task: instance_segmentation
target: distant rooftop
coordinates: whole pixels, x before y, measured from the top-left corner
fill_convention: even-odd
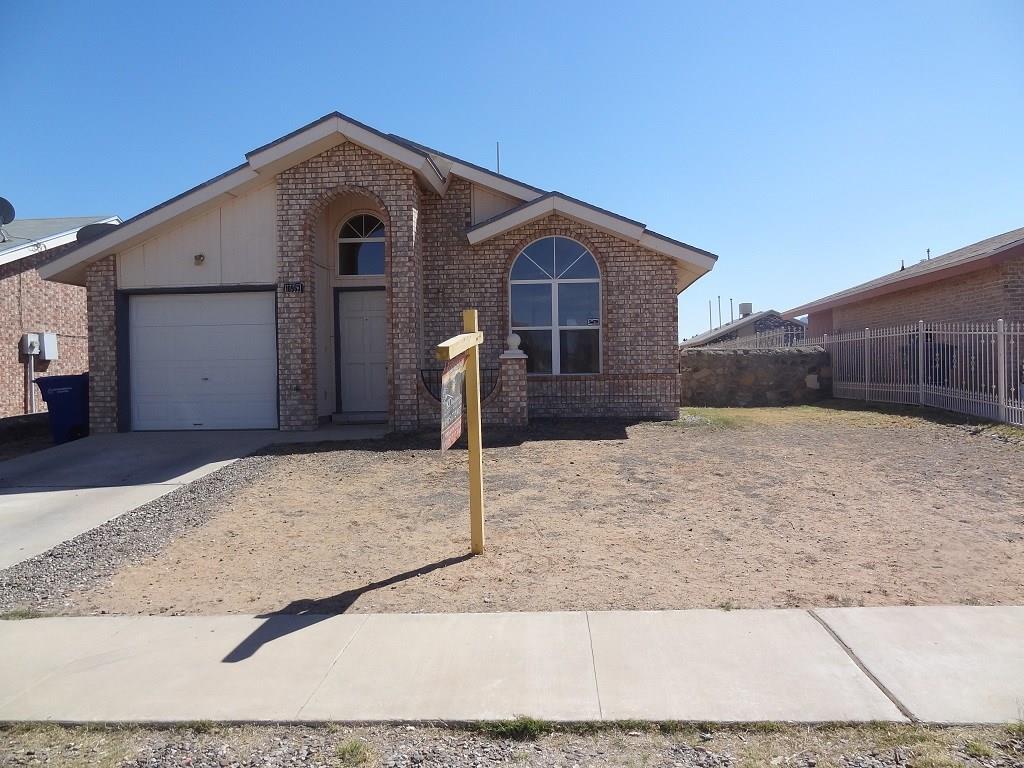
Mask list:
[[[103,222],[120,223],[118,216],[92,216],[16,219],[9,224],[2,226],[5,236],[0,239],[0,264],[4,264],[41,251],[57,247],[73,241],[78,230],[89,224]]]
[[[984,260],[1010,248],[1024,244],[1024,228],[1019,228],[963,247],[931,259],[925,259],[899,270],[789,310],[785,315],[790,317],[845,304],[868,297],[863,294],[875,295],[904,289],[901,283],[912,280],[916,283],[944,278],[943,271],[959,267],[961,271],[972,263],[976,267],[984,266]]]
[[[774,317],[782,319],[782,314],[775,310],[762,310],[743,317],[738,318],[723,325],[685,340],[678,345],[682,348],[704,345],[737,331],[766,317]],[[804,324],[800,319],[793,322]]]

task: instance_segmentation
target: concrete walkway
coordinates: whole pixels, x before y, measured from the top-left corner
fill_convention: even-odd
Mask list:
[[[371,438],[382,436],[387,428],[376,425],[332,426],[311,432],[243,431],[149,432],[96,435],[0,463],[0,570],[25,560],[231,463],[270,444]]]
[[[107,617],[55,618],[0,622],[0,721],[275,721],[472,720],[509,718],[523,714],[554,720],[861,721],[1001,722],[1021,718],[1024,696],[1024,607],[926,607],[795,610],[348,615],[335,616]]]

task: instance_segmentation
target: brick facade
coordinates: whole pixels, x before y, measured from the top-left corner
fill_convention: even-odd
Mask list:
[[[117,384],[117,336],[115,303],[116,285],[116,262],[114,256],[107,256],[89,265],[86,275],[88,329],[90,341],[89,352],[89,407],[90,429],[92,433],[116,432],[118,427]]]
[[[288,353],[279,355],[280,428],[287,430],[316,428],[318,422],[315,397],[316,375],[316,324],[314,256],[319,219],[331,201],[344,194],[363,194],[382,215],[388,233],[385,262],[388,303],[388,336],[390,351],[388,378],[391,425],[400,431],[417,428],[420,349],[420,308],[422,304],[422,240],[420,216],[421,194],[411,170],[350,143],[345,143],[280,173],[277,180],[278,294],[278,345]],[[284,293],[284,283],[301,281],[306,287],[302,293]]]
[[[533,222],[473,247],[464,235],[471,222],[469,183],[456,178],[443,199],[431,195],[425,200],[424,279],[424,360],[430,360],[435,342],[459,333],[462,308],[477,307],[485,341],[480,365],[495,367],[509,331],[508,276],[511,265],[524,246],[541,237],[559,235],[576,239],[593,252],[601,271],[602,311],[602,373],[583,376],[528,376],[529,411],[531,416],[609,416],[627,418],[675,418],[678,412],[677,339],[677,305],[674,266],[668,258],[557,214]]]
[[[88,368],[88,344],[86,318],[86,291],[80,287],[42,280],[37,271],[39,267],[61,256],[70,246],[60,246],[0,266],[0,418],[28,414],[28,399],[25,382],[26,358],[20,352],[21,336],[27,332],[56,332],[58,339],[58,360],[46,362],[37,358],[35,363],[36,376],[78,374]],[[46,407],[36,387],[35,396],[36,411],[45,411]]]
[[[291,350],[278,361],[282,429],[313,428],[317,420],[314,399],[316,317],[313,262],[319,220],[332,200],[351,194],[366,195],[370,209],[380,212],[388,232],[385,263],[389,321],[387,335],[390,345],[389,383],[392,427],[401,431],[436,422],[436,403],[421,382],[420,368],[436,367],[434,344],[460,332],[462,309],[476,307],[485,339],[480,366],[503,369],[495,403],[483,411],[486,419],[521,418],[521,405],[507,405],[502,389],[515,367],[499,363],[508,333],[508,273],[513,260],[527,243],[544,236],[561,235],[581,241],[595,256],[602,271],[602,373],[588,376],[530,376],[525,386],[531,414],[549,416],[611,416],[631,418],[674,418],[677,412],[676,340],[677,318],[674,265],[668,258],[556,214],[472,247],[464,235],[472,223],[470,182],[455,178],[443,197],[420,188],[410,170],[347,142],[279,174],[277,191],[279,266],[278,324],[279,346]],[[285,282],[303,282],[308,288],[302,293],[283,293]]]
[[[1024,322],[1024,256],[1018,256],[995,266],[908,289],[810,314],[808,331],[813,335],[823,332],[856,330],[914,323],[920,320],[961,322],[974,321],[990,322],[1001,318],[1009,322]]]

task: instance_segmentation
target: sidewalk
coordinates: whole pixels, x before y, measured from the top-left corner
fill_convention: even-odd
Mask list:
[[[918,719],[943,723],[1016,721],[1024,711],[1024,607],[899,607],[803,610],[343,615],[339,616],[93,617],[0,621],[0,720],[117,721],[266,721],[483,720],[528,715],[551,720],[850,721]]]

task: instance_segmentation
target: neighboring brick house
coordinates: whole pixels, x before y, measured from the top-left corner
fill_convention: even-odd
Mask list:
[[[0,241],[0,418],[47,410],[36,388],[28,383],[29,357],[22,353],[21,341],[25,333],[57,333],[58,359],[47,361],[37,358],[31,361],[35,375],[78,374],[88,369],[88,352],[86,318],[86,291],[81,287],[44,281],[37,270],[52,262],[73,247],[76,234],[82,226],[99,222],[120,222],[116,217],[67,217],[63,218],[17,219],[4,226]]]
[[[785,314],[789,317],[808,315],[808,335],[817,336],[828,332],[857,330],[915,323],[920,320],[928,322],[950,321],[956,322],[1004,320],[1008,322],[1024,322],[1024,227],[973,244],[934,258],[924,260],[898,271],[795,308]]]
[[[700,347],[769,334],[773,345],[788,344],[793,340],[803,337],[807,326],[800,320],[784,318],[777,310],[765,310],[754,313],[750,311],[751,304],[740,304],[740,317],[719,327],[689,338],[679,344],[680,349]]]
[[[244,164],[142,214],[45,268],[46,278],[88,287],[89,304],[91,419],[93,430],[248,428],[312,429],[324,421],[385,420],[398,431],[438,422],[436,343],[461,331],[461,310],[476,307],[485,339],[482,355],[485,421],[517,425],[531,416],[608,416],[661,419],[677,415],[677,294],[713,267],[716,256],[656,233],[641,224],[555,192],[541,190],[333,113],[247,155]]]

